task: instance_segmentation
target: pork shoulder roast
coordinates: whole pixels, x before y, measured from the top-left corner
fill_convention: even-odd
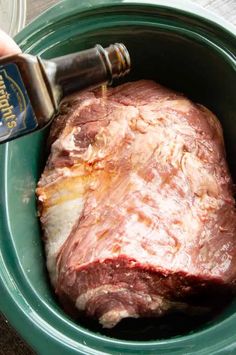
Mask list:
[[[231,179],[226,162],[222,130],[219,121],[208,109],[192,102],[185,97],[152,81],[143,80],[108,89],[105,96],[98,90],[81,92],[67,98],[62,106],[62,112],[54,121],[50,132],[51,152],[37,188],[40,215],[46,250],[47,266],[55,292],[66,310],[96,318],[105,327],[110,328],[126,317],[145,317],[160,316],[176,310],[190,313],[203,312],[216,306],[227,293],[235,291],[236,269],[236,214]]]

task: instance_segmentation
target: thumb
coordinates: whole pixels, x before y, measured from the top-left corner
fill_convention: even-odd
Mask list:
[[[0,56],[3,56],[16,54],[21,53],[21,51],[20,49],[11,37],[9,37],[6,33],[1,30],[0,31]]]

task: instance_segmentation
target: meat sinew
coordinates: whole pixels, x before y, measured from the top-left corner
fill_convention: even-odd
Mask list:
[[[114,327],[122,318],[133,317],[160,316],[175,309],[186,312],[199,312],[216,306],[224,295],[234,290],[236,275],[236,215],[231,180],[226,163],[222,130],[216,117],[204,107],[193,103],[184,97],[151,81],[143,80],[108,89],[106,97],[101,97],[101,91],[82,92],[69,98],[62,108],[64,112],[54,121],[50,138],[53,142],[50,155],[44,172],[38,184],[37,193],[40,205],[40,216],[45,238],[47,265],[52,283],[61,302],[67,309],[79,311],[89,316],[97,318],[104,327]]]

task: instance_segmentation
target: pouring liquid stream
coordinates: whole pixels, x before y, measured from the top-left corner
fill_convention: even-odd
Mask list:
[[[103,99],[107,99],[107,84],[103,84],[101,87],[101,95]]]

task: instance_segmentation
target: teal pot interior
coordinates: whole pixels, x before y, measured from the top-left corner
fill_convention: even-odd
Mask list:
[[[59,307],[50,288],[46,270],[40,228],[38,222],[34,190],[45,163],[45,145],[48,129],[40,131],[0,147],[0,172],[2,187],[0,193],[0,285],[1,291],[0,308],[12,324],[39,354],[182,354],[214,354],[236,352],[236,302],[232,302],[225,310],[211,319],[195,320],[191,322],[177,317],[166,319],[166,323],[129,321],[120,326],[116,332],[106,333],[91,323],[84,321],[76,324]],[[236,38],[231,27],[223,28],[208,18],[180,9],[176,0],[176,8],[142,1],[84,1],[66,0],[57,5],[28,26],[16,38],[24,52],[38,54],[45,59],[91,47],[98,43],[105,46],[114,42],[123,42],[128,47],[132,61],[132,71],[125,80],[135,80],[143,78],[149,78],[184,93],[193,100],[203,104],[216,113],[223,125],[228,159],[232,176],[236,180],[236,123]]]

